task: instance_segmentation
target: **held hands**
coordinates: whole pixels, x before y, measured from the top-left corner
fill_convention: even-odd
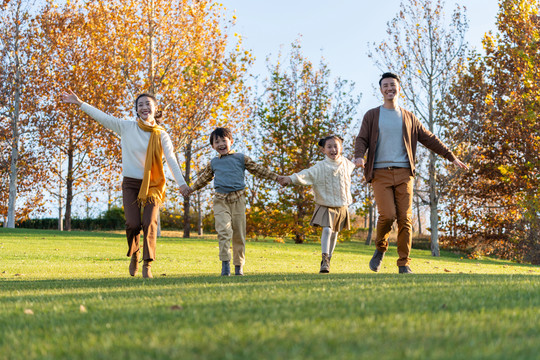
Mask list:
[[[356,166],[357,168],[360,167],[364,168],[365,164],[365,162],[363,158],[355,158],[353,161],[353,162]]]
[[[278,178],[277,180],[280,185],[285,186],[286,186],[292,183],[292,181],[290,177],[286,176],[278,176]]]
[[[82,102],[72,90],[69,90],[69,94],[68,92],[64,92],[61,94],[61,98],[64,103],[69,103],[74,104],[79,106],[83,103]]]
[[[180,190],[181,194],[185,197],[187,197],[194,191],[187,185],[182,185],[180,188]]]

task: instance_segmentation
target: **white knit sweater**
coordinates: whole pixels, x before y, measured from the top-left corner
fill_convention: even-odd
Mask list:
[[[123,176],[138,179],[143,179],[145,161],[146,157],[146,153],[150,137],[150,133],[139,128],[137,121],[118,119],[99,110],[86,103],[82,103],[80,107],[84,112],[107,128],[121,136],[122,162],[122,166]],[[165,131],[161,131],[161,140],[164,154],[168,165],[174,178],[179,186],[186,184],[179,166],[173,151],[174,148],[169,135]]]
[[[349,160],[342,156],[337,160],[333,160],[327,157],[310,168],[301,171],[290,176],[293,183],[303,185],[313,185],[313,189],[315,200],[317,204],[329,207],[336,207],[347,206],[352,203],[352,198],[350,190],[351,184],[351,175],[356,166]]]

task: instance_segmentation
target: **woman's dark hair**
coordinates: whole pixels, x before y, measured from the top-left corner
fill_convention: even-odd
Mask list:
[[[387,78],[391,78],[396,79],[398,83],[400,83],[400,79],[398,75],[395,74],[390,72],[385,72],[387,73],[382,74],[381,79],[379,81],[379,86],[381,86],[383,80]]]
[[[218,127],[211,133],[209,139],[211,146],[213,146],[213,141],[219,137],[228,138],[232,141],[233,140],[232,133],[228,128]]]
[[[327,141],[331,139],[338,140],[343,146],[343,140],[340,136],[336,135],[331,135],[324,138],[322,138],[318,141],[318,145],[321,147],[324,147]]]
[[[138,100],[143,97],[147,97],[153,100],[153,101],[157,108],[157,101],[154,95],[147,93],[140,93],[135,100],[135,110],[138,117],[137,109],[138,101]],[[157,109],[154,115],[154,118],[157,124],[160,125],[161,123],[160,119],[164,116],[163,115],[162,111],[159,111]]]

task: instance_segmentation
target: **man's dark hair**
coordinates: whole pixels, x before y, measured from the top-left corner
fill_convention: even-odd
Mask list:
[[[382,74],[381,79],[379,81],[379,86],[381,86],[383,80],[387,78],[391,78],[396,79],[399,84],[400,82],[399,76],[395,74],[390,72],[385,72],[387,73]]]
[[[209,139],[211,146],[213,146],[213,141],[219,137],[228,138],[232,141],[233,140],[232,133],[228,128],[218,127],[211,133]]]

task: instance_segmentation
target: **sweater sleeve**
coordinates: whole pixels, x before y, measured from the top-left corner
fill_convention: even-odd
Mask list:
[[[196,191],[202,188],[210,182],[214,177],[214,175],[211,162],[198,174],[198,175],[197,179],[191,187],[193,191]]]
[[[455,156],[452,152],[436,135],[432,133],[424,127],[422,123],[415,117],[415,121],[417,125],[418,129],[418,141],[422,144],[427,148],[439,155],[443,157],[452,162],[456,160]]]
[[[370,109],[372,110],[367,111],[363,118],[360,130],[355,140],[355,147],[354,154],[355,158],[364,158],[365,154],[369,148],[370,144],[370,138],[372,129],[371,128],[374,120],[375,114],[375,109]]]
[[[161,140],[162,144],[163,152],[165,156],[167,164],[172,173],[175,180],[179,186],[187,185],[183,176],[176,158],[174,154],[174,148],[170,136],[166,132],[162,131],[161,134]]]
[[[290,176],[291,180],[294,184],[305,185],[305,186],[309,185],[313,185],[315,183],[318,164],[317,164],[312,167],[301,171]]]
[[[126,121],[112,116],[107,114],[88,104],[83,102],[80,107],[81,110],[98,122],[107,128],[120,135],[122,135],[122,124]]]

